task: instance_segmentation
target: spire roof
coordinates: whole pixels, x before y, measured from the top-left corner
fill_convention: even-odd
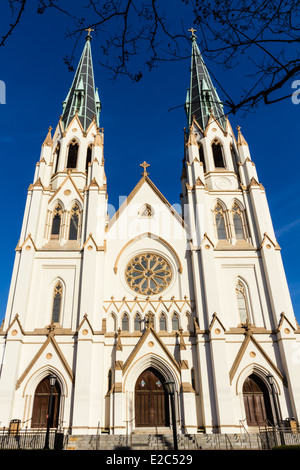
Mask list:
[[[226,125],[226,120],[223,109],[223,105],[212,82],[210,75],[204,62],[203,58],[196,41],[197,37],[194,33],[195,30],[191,29],[192,33],[191,38],[192,44],[190,88],[188,89],[185,108],[187,113],[188,125],[190,127],[194,115],[196,120],[204,131],[206,127],[211,114],[211,112],[216,119],[224,130]]]
[[[95,87],[90,40],[91,42],[90,30],[89,30],[84,48],[74,77],[73,82],[65,101],[63,104],[63,112],[61,120],[64,126],[64,129],[66,129],[77,112],[78,117],[85,132],[95,117],[97,125],[99,127],[99,117],[101,105],[97,89]]]

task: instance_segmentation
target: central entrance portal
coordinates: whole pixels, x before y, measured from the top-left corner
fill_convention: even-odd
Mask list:
[[[136,426],[143,427],[158,427],[169,426],[170,422],[169,417],[169,409],[168,396],[165,391],[163,386],[164,380],[163,376],[158,371],[153,368],[148,368],[141,374],[137,380],[135,388],[135,416]]]

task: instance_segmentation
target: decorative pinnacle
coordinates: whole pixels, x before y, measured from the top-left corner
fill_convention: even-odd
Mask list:
[[[150,164],[148,164],[148,163],[144,161],[141,165],[140,163],[140,165],[144,170],[142,174],[144,177],[148,175],[149,174],[146,170],[146,168],[150,166]]]

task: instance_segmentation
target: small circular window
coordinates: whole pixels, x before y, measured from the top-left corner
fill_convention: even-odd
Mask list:
[[[135,292],[145,295],[158,294],[168,287],[172,279],[172,270],[170,265],[166,259],[161,256],[153,254],[146,253],[134,257],[127,265],[125,273],[125,277],[128,284]]]

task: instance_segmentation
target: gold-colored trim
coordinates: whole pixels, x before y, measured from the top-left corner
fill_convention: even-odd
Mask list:
[[[74,381],[74,376],[72,370],[57,343],[54,337],[54,327],[52,324],[49,328],[49,332],[48,337],[44,343],[35,355],[24,371],[19,378],[16,383],[16,390],[18,389],[23,381],[35,364],[45,350],[47,346],[51,343],[63,365],[72,382]]]
[[[208,331],[211,332],[216,322],[222,327],[224,334],[226,330],[226,329],[218,317],[217,313],[214,313],[212,317],[212,320],[209,327]]]
[[[287,385],[287,380],[261,346],[255,339],[250,331],[247,331],[243,342],[235,358],[229,373],[230,382],[231,384],[235,375],[248,346],[251,341],[256,347],[266,360],[270,366],[280,378],[285,385]]]
[[[211,111],[209,119],[204,132],[204,137],[207,137],[208,132],[209,128],[210,125],[213,124],[217,125],[225,137],[227,136],[228,132],[223,130],[223,129],[219,123],[217,118],[216,118],[212,112]]]
[[[273,241],[267,233],[265,231],[263,239],[258,249],[261,250],[262,248],[268,240],[271,243],[275,250],[281,250],[281,249],[277,241],[275,242],[277,243],[273,242]]]
[[[22,244],[23,245],[19,245],[19,242],[15,250],[16,251],[21,251],[24,246],[28,241],[29,240],[30,240],[32,244],[35,251],[37,251],[36,245],[35,244],[32,238],[31,233],[29,233],[25,240]]]
[[[171,205],[168,201],[162,194],[148,176],[142,176],[142,177],[126,199],[117,211],[110,220],[108,224],[108,231],[113,224],[117,221],[121,214],[128,206],[131,201],[138,192],[144,183],[148,183],[150,187],[161,200],[169,209],[172,215],[174,215],[180,224],[189,232],[189,229],[185,222],[175,209]]]
[[[14,323],[17,323],[19,328],[20,328],[21,333],[24,335],[25,335],[25,333],[19,319],[19,315],[17,314],[16,314],[12,322],[9,326],[6,331],[6,335],[9,332],[12,327],[13,327]]]
[[[289,320],[286,316],[284,312],[282,312],[280,316],[280,320],[277,328],[275,332],[276,333],[278,333],[282,328],[284,320],[285,321],[289,324],[293,331],[294,333],[296,330],[296,329]],[[296,319],[295,320],[296,322]]]
[[[96,244],[96,242],[93,237],[92,233],[90,233],[87,239],[83,245],[83,249],[85,248],[89,241],[92,241],[96,249],[96,251],[106,251],[106,240],[104,240],[104,245],[102,246]]]
[[[131,364],[150,334],[152,334],[167,356],[171,362],[176,368],[180,373],[180,367],[174,357],[169,351],[164,344],[155,331],[150,325],[145,331],[140,339],[129,356],[125,363],[123,367],[123,374],[124,376],[126,372]]]
[[[184,272],[183,271],[183,268],[180,259],[178,255],[174,249],[166,240],[159,236],[155,235],[150,232],[145,232],[145,233],[138,235],[127,242],[122,248],[119,253],[117,257],[113,268],[115,273],[116,274],[118,270],[118,266],[120,258],[125,249],[132,243],[137,240],[144,238],[144,237],[156,239],[160,241],[166,245],[171,251],[175,257],[177,261],[179,268],[178,268],[180,273]]]
[[[73,185],[75,190],[79,196],[82,202],[83,202],[83,197],[79,191],[75,183],[71,177],[71,173],[72,172],[68,171],[68,175],[59,187],[51,197],[48,202],[49,205],[53,199],[54,199],[65,184],[68,181],[66,180],[70,180]]]
[[[248,145],[244,137],[241,132],[241,127],[239,126],[237,126],[238,134],[238,141],[237,145],[238,147],[241,146],[248,146]]]
[[[87,323],[89,328],[90,328],[90,330],[93,335],[95,334],[91,324],[88,319],[88,315],[86,314],[84,314],[83,318],[78,327],[75,333],[76,334],[78,334],[80,330],[83,327],[84,323]]]
[[[104,301],[103,308],[106,314],[111,310],[114,309],[119,313],[124,308],[130,313],[136,311],[137,309],[143,313],[152,309],[155,312],[159,311],[164,310],[168,312],[172,309],[176,309],[181,313],[184,309],[188,307],[189,311],[193,312],[195,309],[194,301],[186,298],[184,299],[178,299],[164,300],[160,298],[156,300],[142,299],[138,299],[126,300],[125,296],[122,300],[115,300],[113,296],[111,299],[112,300]]]
[[[52,128],[51,126],[48,128],[48,132],[46,137],[42,145],[42,147],[47,146],[52,147],[53,145],[53,141],[51,136],[51,132]]]

